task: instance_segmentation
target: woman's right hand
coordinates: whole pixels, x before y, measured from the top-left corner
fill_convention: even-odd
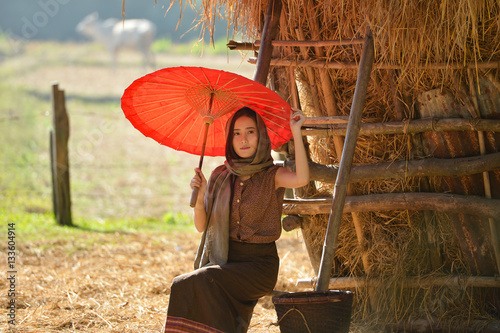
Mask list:
[[[207,181],[200,168],[195,168],[194,171],[195,171],[195,175],[192,179],[190,183],[190,186],[192,190],[194,187],[198,187],[199,189],[197,201],[197,206],[200,201],[203,205],[204,196],[207,188]]]

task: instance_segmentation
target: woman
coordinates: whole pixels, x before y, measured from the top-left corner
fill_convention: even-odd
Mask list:
[[[194,212],[194,223],[197,230],[203,234],[195,263],[195,271],[176,277],[172,282],[165,332],[247,332],[254,307],[259,298],[271,292],[277,281],[279,262],[275,242],[280,237],[282,204],[285,188],[294,188],[306,185],[309,180],[309,171],[300,129],[306,118],[299,110],[293,110],[290,125],[295,144],[296,173],[275,165],[271,156],[271,144],[264,121],[257,113],[246,106],[236,112],[229,122],[226,143],[226,162],[214,170],[208,182],[199,168],[195,169],[196,174],[189,186],[200,188]]]

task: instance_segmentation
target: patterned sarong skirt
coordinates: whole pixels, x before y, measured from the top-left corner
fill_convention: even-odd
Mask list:
[[[253,244],[231,241],[229,245],[228,264],[206,266],[189,273],[178,276],[173,281],[171,288],[165,332],[217,332],[234,333],[247,332],[253,310],[259,298],[268,294],[272,291],[276,283],[279,269],[279,259],[275,243],[263,244]]]

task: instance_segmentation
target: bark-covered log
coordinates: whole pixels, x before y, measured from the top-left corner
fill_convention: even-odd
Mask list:
[[[360,129],[360,136],[396,134],[409,134],[427,132],[454,131],[485,131],[500,132],[500,120],[495,119],[447,118],[441,119],[431,118],[399,122],[371,123],[362,123]],[[326,128],[311,128],[303,127],[302,131],[302,135],[307,136],[318,136],[345,135],[347,128],[347,124],[339,124],[338,122],[330,125]]]
[[[317,59],[304,60],[279,59],[275,58],[271,60],[271,66],[279,66],[310,67],[325,69],[345,69],[357,70],[359,65],[355,62],[326,61]],[[478,68],[482,69],[495,68],[499,66],[500,62],[496,61],[490,61],[486,62],[479,62],[473,63],[473,62],[464,64],[462,63],[423,63],[412,67],[416,69],[432,70],[443,69],[474,69]],[[400,69],[404,68],[404,65],[385,63],[376,63],[372,66],[376,69]],[[248,62],[253,64],[257,63],[255,58],[249,58]]]
[[[432,158],[417,160],[401,161],[359,166],[353,166],[351,172],[349,182],[354,182],[367,181],[381,179],[413,177],[418,176],[445,176],[456,177],[473,174],[476,174],[497,169],[500,169],[500,153],[493,153],[491,154],[469,157],[450,159],[444,159]],[[320,181],[328,183],[334,183],[338,172],[338,166],[334,165],[323,165],[312,162],[309,163],[311,180]],[[284,166],[293,170],[295,166],[294,161],[285,161]]]
[[[345,201],[344,213],[350,212],[373,211],[408,210],[432,210],[441,212],[460,213],[471,215],[479,215],[494,218],[500,216],[500,200],[492,199],[487,199],[475,196],[435,193],[390,193],[388,194],[376,194],[357,196],[348,196]],[[293,214],[300,215],[306,215],[329,214],[332,206],[332,198],[324,198],[322,199],[285,199],[283,206],[283,215],[289,215]]]
[[[282,46],[313,47],[336,46],[345,45],[362,44],[365,40],[362,38],[358,38],[356,39],[328,40],[304,40],[300,41],[292,40],[274,40],[272,43],[273,46]],[[231,40],[227,43],[227,47],[231,50],[258,50],[261,43],[261,41],[257,40],[254,42],[240,42]]]

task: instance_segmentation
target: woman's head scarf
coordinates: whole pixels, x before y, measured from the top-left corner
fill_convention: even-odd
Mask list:
[[[202,236],[195,261],[195,268],[199,268],[209,264],[215,264],[220,265],[227,262],[228,254],[230,208],[232,188],[232,179],[237,176],[251,175],[267,169],[274,164],[271,155],[271,144],[264,121],[257,113],[248,107],[244,107],[237,111],[232,117],[228,123],[227,127],[226,146],[226,161],[223,166],[219,167],[213,171],[207,185],[207,191],[205,197],[205,208],[207,215],[207,220],[205,230]],[[242,158],[237,155],[233,148],[234,125],[237,119],[243,116],[247,116],[255,120],[259,136],[258,145],[255,153],[252,157],[246,158]]]
[[[247,107],[243,107],[234,114],[228,123],[226,137],[226,160],[225,164],[228,170],[233,174],[238,176],[247,175],[251,175],[260,171],[264,170],[273,165],[273,160],[271,154],[271,142],[267,130],[267,128],[262,118],[253,110]],[[254,155],[248,158],[242,158],[238,156],[233,147],[233,142],[234,128],[236,120],[244,116],[248,117],[255,120],[259,138],[256,152]]]

